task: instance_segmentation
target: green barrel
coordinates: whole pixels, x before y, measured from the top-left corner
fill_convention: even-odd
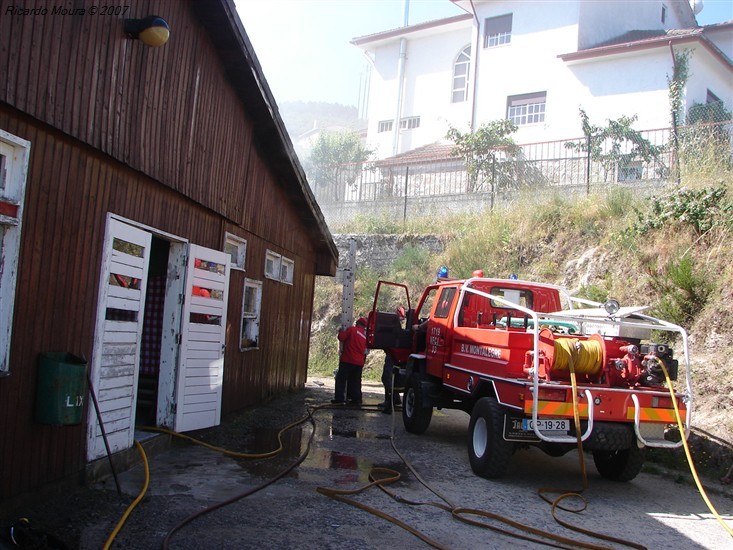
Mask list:
[[[59,352],[57,353],[40,353],[38,363],[38,378],[36,404],[36,420],[41,423],[53,425],[72,425],[81,423],[85,396],[87,361],[70,353]]]

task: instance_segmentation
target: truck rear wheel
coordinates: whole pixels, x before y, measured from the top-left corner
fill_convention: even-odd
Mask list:
[[[416,434],[421,434],[426,431],[430,423],[432,415],[432,407],[426,406],[420,377],[415,374],[410,375],[405,384],[402,413],[403,423],[408,432]]]
[[[644,449],[638,447],[635,441],[629,449],[612,451],[597,450],[593,452],[594,462],[597,470],[602,477],[614,481],[629,481],[635,478],[641,470],[643,465],[645,456]]]
[[[470,464],[474,473],[484,478],[497,478],[503,476],[507,468],[513,452],[513,444],[504,440],[503,435],[503,425],[504,413],[496,398],[484,397],[477,402],[472,410],[468,436],[468,451]]]

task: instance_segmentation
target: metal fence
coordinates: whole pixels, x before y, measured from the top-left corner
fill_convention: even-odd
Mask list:
[[[520,145],[518,153],[497,150],[481,173],[471,172],[462,158],[455,156],[452,145],[432,146],[430,155],[407,154],[379,161],[333,166],[327,178],[312,182],[314,194],[329,223],[348,221],[358,214],[378,214],[401,218],[416,213],[476,210],[512,201],[519,196],[539,196],[556,191],[566,194],[584,194],[616,186],[628,187],[640,191],[714,174],[731,178],[733,121],[723,123],[699,124],[679,128],[676,132],[670,128],[636,132],[622,137],[581,138]]]

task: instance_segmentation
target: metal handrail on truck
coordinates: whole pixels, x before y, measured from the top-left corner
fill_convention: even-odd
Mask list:
[[[687,406],[685,421],[685,439],[689,436],[692,405],[692,389],[688,339],[687,332],[681,327],[663,320],[636,312],[632,315],[646,322],[634,322],[625,317],[615,317],[610,314],[605,317],[583,315],[582,310],[574,309],[549,313],[539,313],[500,296],[494,295],[471,287],[471,284],[483,280],[479,278],[470,278],[462,284],[458,303],[462,303],[467,292],[481,296],[520,311],[533,321],[525,330],[533,334],[532,369],[532,390],[533,396],[532,419],[532,428],[538,439],[551,443],[575,443],[578,438],[565,435],[546,435],[538,428],[539,392],[539,335],[541,328],[541,318],[551,325],[553,320],[578,323],[579,335],[586,335],[585,324],[590,322],[613,326],[677,332],[682,336],[685,371],[685,391],[679,394]],[[618,388],[604,388],[605,391],[615,391],[630,393],[635,408],[634,429],[636,436],[641,443],[650,447],[668,447],[675,448],[683,445],[682,441],[674,442],[663,440],[647,440],[642,436],[640,428],[640,405],[637,395],[632,389]],[[593,429],[593,414],[594,402],[591,391],[587,388],[583,388],[588,407],[588,425],[581,438],[584,442],[591,434]],[[605,304],[571,296],[567,293],[563,293],[569,299],[571,307],[576,302],[596,307],[600,310]],[[654,395],[669,395],[665,392],[650,390],[643,393]],[[458,307],[454,314],[454,326],[458,325]],[[567,384],[552,385],[557,388],[569,388]],[[674,400],[674,390],[670,387],[670,392]]]

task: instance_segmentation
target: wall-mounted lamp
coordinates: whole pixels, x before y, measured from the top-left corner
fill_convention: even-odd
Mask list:
[[[168,40],[170,33],[170,29],[166,21],[158,16],[152,15],[142,19],[124,19],[124,31],[129,38],[139,39],[148,46],[157,47],[164,45]]]

